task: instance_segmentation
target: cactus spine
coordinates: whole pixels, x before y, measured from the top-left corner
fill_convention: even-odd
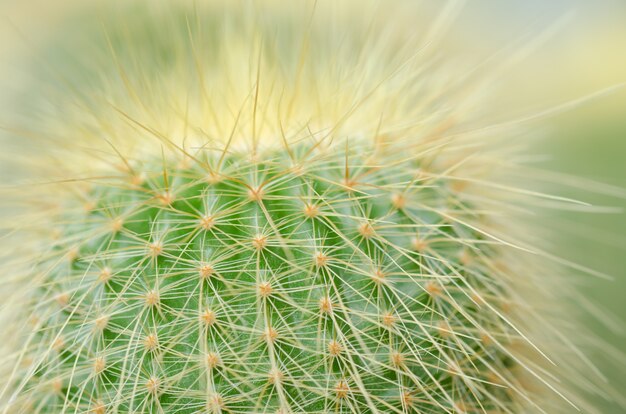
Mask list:
[[[515,241],[518,234],[499,235],[499,216],[488,210],[508,193],[464,193],[469,184],[485,185],[485,164],[494,162],[492,139],[471,130],[474,101],[461,84],[451,84],[443,68],[431,68],[432,54],[417,58],[399,45],[404,32],[383,35],[382,27],[361,25],[343,32],[346,42],[337,45],[327,30],[348,18],[321,6],[330,21],[310,19],[309,8],[282,10],[270,2],[254,16],[225,4],[182,14],[150,15],[107,29],[107,59],[85,61],[73,94],[50,111],[42,126],[54,139],[48,154],[61,182],[36,191],[45,208],[30,222],[38,233],[33,255],[25,256],[27,287],[11,301],[16,321],[25,321],[2,393],[3,413],[496,413],[553,412],[561,401],[569,408],[569,399],[552,382],[541,342],[536,346],[519,315],[535,318],[518,289],[536,277],[525,273],[525,247]],[[363,42],[371,29],[382,38]]]

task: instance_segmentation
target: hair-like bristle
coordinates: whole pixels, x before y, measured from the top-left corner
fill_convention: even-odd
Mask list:
[[[499,176],[518,173],[510,143],[521,135],[517,123],[491,125],[488,110],[480,105],[484,82],[440,57],[439,41],[455,10],[444,6],[433,23],[417,30],[398,10],[372,2],[312,2],[289,4],[268,1],[251,4],[220,2],[194,5],[139,2],[103,18],[103,31],[93,30],[94,16],[79,30],[80,40],[65,40],[78,63],[54,72],[57,89],[27,128],[28,138],[17,160],[39,178],[6,190],[6,197],[21,205],[9,224],[2,279],[8,290],[0,315],[7,337],[0,356],[0,413],[508,413],[562,413],[588,408],[580,391],[597,392],[596,371],[573,362],[572,355],[586,363],[569,331],[563,298],[570,290],[559,275],[562,265],[533,240],[532,223],[516,221],[513,213],[541,200],[565,204],[573,201],[514,187]]]

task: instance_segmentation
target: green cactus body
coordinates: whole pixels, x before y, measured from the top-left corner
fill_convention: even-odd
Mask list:
[[[564,310],[554,294],[568,291],[527,229],[512,218],[537,200],[565,201],[515,187],[494,174],[520,174],[509,152],[501,150],[501,135],[511,140],[520,136],[517,123],[493,125],[480,104],[485,85],[464,69],[458,77],[439,57],[436,42],[452,10],[444,8],[432,29],[418,31],[412,17],[403,21],[402,9],[383,12],[377,3],[334,2],[260,2],[250,9],[218,0],[191,8],[161,2],[159,11],[149,11],[145,4],[105,20],[105,36],[96,36],[81,22],[78,37],[69,28],[71,56],[62,58],[61,75],[46,83],[50,101],[28,120],[28,139],[16,158],[21,170],[36,170],[37,184],[27,180],[18,192],[19,211],[3,246],[3,279],[12,290],[0,312],[8,340],[0,344],[0,413],[182,414],[325,413],[514,414],[571,412],[573,406],[587,407],[574,390],[594,388],[595,380],[580,379],[579,350],[556,328]]]
[[[493,342],[507,334],[496,313],[479,304],[487,284],[497,290],[497,279],[488,272],[490,251],[473,252],[482,236],[440,212],[459,208],[459,201],[445,183],[421,169],[421,159],[412,157],[389,167],[381,167],[373,160],[384,161],[385,153],[366,158],[354,149],[344,154],[307,147],[257,156],[258,162],[237,154],[178,163],[166,159],[161,172],[157,161],[126,177],[92,187],[84,204],[68,205],[53,258],[43,264],[46,273],[34,312],[47,316],[37,322],[33,353],[47,356],[33,362],[34,376],[23,386],[41,412],[59,412],[65,407],[77,407],[82,412],[101,405],[106,412],[263,412],[441,412],[462,404],[465,409],[505,409],[512,401],[492,382],[495,377],[507,382],[512,370],[503,350]],[[142,183],[131,178],[144,173]],[[362,154],[375,150],[362,147]]]

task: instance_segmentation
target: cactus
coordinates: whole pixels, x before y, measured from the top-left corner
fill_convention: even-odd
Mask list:
[[[58,412],[64,407],[106,407],[126,413],[160,408],[165,412],[273,412],[278,411],[331,412],[340,407],[351,412],[453,411],[456,404],[489,409],[509,407],[511,399],[489,381],[509,382],[514,363],[494,343],[509,334],[494,312],[480,307],[490,288],[498,292],[500,281],[487,271],[493,252],[475,247],[485,237],[443,212],[460,202],[441,180],[419,170],[420,157],[390,163],[385,153],[378,154],[382,167],[360,154],[374,149],[358,146],[341,155],[309,146],[291,149],[293,160],[283,151],[259,155],[257,163],[237,154],[178,166],[167,159],[163,171],[148,172],[140,184],[124,177],[107,185],[99,184],[88,192],[86,206],[67,207],[59,221],[61,234],[50,258],[41,264],[46,269],[34,308],[36,337],[28,353],[47,356],[37,361],[23,391],[37,396],[34,404],[43,412]],[[475,401],[473,393],[495,396]]]
[[[490,413],[557,412],[561,403],[569,410],[575,399],[551,376],[552,336],[541,332],[544,317],[559,310],[557,303],[542,316],[532,311],[533,296],[523,289],[549,275],[545,261],[537,275],[516,225],[500,221],[504,199],[518,193],[488,181],[490,167],[498,163],[496,142],[472,123],[481,116],[463,85],[451,84],[444,65],[430,69],[430,54],[418,58],[398,45],[404,31],[364,43],[370,29],[382,36],[382,28],[363,24],[344,30],[345,43],[336,45],[326,29],[349,18],[320,6],[330,22],[310,18],[307,6],[280,11],[268,2],[256,17],[228,4],[190,12],[176,5],[173,14],[143,11],[128,27],[115,21],[98,44],[110,52],[84,62],[70,98],[64,90],[40,126],[53,145],[46,143],[55,182],[27,193],[40,201],[33,216],[26,216],[31,232],[27,252],[16,256],[23,269],[8,306],[17,344],[2,365],[10,367],[0,394],[3,413]],[[565,380],[570,368],[559,367],[556,378]]]

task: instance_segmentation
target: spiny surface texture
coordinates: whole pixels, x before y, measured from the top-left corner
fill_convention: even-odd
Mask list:
[[[247,413],[361,413],[480,414],[567,413],[582,403],[570,381],[593,388],[568,356],[582,354],[554,327],[563,312],[557,295],[567,291],[546,259],[527,224],[517,225],[511,214],[541,201],[562,201],[494,179],[494,175],[519,174],[510,152],[500,149],[502,135],[513,141],[521,135],[515,122],[494,124],[480,103],[489,82],[477,79],[483,64],[459,72],[439,54],[442,35],[456,11],[444,6],[430,24],[415,25],[416,10],[384,10],[380,2],[254,2],[247,8],[236,2],[194,2],[194,8],[157,0],[82,20],[58,40],[70,51],[69,57],[58,51],[50,59],[60,67],[46,84],[47,99],[19,130],[27,138],[14,163],[33,174],[4,197],[18,200],[2,250],[2,279],[11,291],[0,311],[7,338],[0,347],[0,414]],[[94,34],[91,22],[101,20],[104,33]]]
[[[481,238],[475,231],[446,216],[444,211],[465,209],[444,182],[421,169],[419,157],[381,167],[353,152],[339,155],[302,147],[293,151],[294,160],[282,153],[265,155],[262,162],[234,156],[224,157],[219,176],[193,163],[146,175],[142,183],[123,180],[113,186],[94,186],[83,205],[69,206],[59,229],[58,255],[45,264],[46,272],[34,314],[46,316],[36,322],[32,355],[47,355],[33,362],[34,375],[24,387],[34,396],[40,412],[58,412],[68,405],[87,408],[94,403],[127,413],[159,408],[167,412],[272,412],[289,409],[299,412],[438,412],[454,410],[455,403],[467,410],[506,408],[512,401],[493,381],[511,382],[511,362],[492,342],[508,333],[495,312],[480,304],[486,296],[500,303],[500,287],[486,249],[474,252]]]

